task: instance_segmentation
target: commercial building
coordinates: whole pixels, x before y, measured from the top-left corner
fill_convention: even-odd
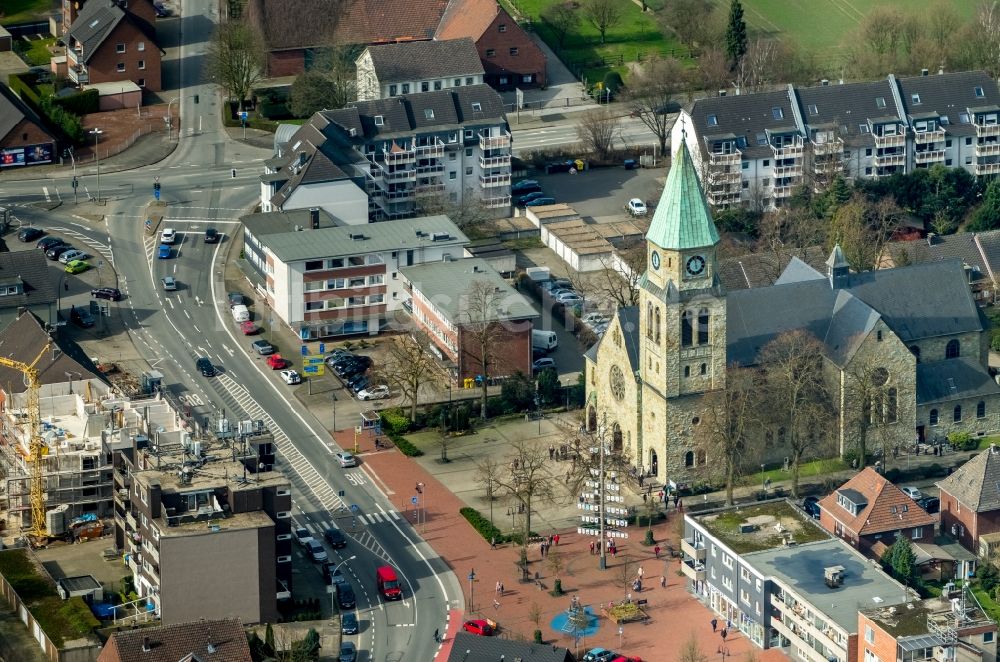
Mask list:
[[[409,298],[399,272],[402,267],[462,258],[468,239],[446,216],[433,216],[356,226],[293,230],[271,220],[272,214],[259,214],[244,218],[245,255],[259,278],[259,288],[276,316],[304,340],[354,334],[375,334],[390,321],[390,313],[401,308]]]
[[[465,259],[400,268],[404,286],[412,298],[412,317],[416,324],[433,342],[455,379],[502,378],[518,373],[531,375],[532,352],[531,339],[533,320],[539,316],[526,298],[511,287],[483,258]]]
[[[364,101],[422,92],[437,91],[449,88],[482,84],[484,80],[484,70],[474,43],[469,37],[442,41],[420,41],[370,46],[356,59],[358,100]]]
[[[261,209],[267,211],[322,207],[344,225],[411,217],[449,205],[482,205],[497,217],[510,213],[511,157],[511,138],[500,96],[486,85],[473,85],[354,103],[346,108],[316,113],[265,165],[265,173],[261,178]]]
[[[859,610],[902,604],[912,599],[908,590],[843,542],[831,537],[812,520],[788,502],[775,500],[747,507],[708,511],[696,514],[685,513],[681,568],[690,590],[720,618],[761,648],[782,648],[792,659],[810,662],[853,662],[858,659]]]
[[[879,178],[940,164],[946,167],[962,167],[977,176],[1000,174],[1000,87],[985,71],[929,74],[925,69],[922,76],[897,78],[894,74],[881,81],[832,84],[825,80],[820,86],[800,88],[790,85],[785,90],[701,99],[682,111],[672,131],[672,149],[675,156],[683,141],[691,152],[710,204],[715,208],[746,204],[764,208],[780,207],[802,184],[821,190],[835,178]]]
[[[39,116],[13,93],[5,83],[0,83],[0,169],[26,165],[39,165],[53,162],[56,153],[57,141],[53,133],[48,129]]]

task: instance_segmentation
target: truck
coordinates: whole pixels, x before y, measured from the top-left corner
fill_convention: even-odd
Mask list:
[[[551,351],[557,348],[558,344],[558,339],[556,333],[552,331],[542,330],[532,330],[532,349],[547,352]]]
[[[526,274],[537,286],[544,287],[545,283],[551,281],[551,270],[547,267],[529,267],[524,270]]]

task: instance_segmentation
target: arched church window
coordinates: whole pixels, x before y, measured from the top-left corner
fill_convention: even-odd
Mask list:
[[[690,375],[690,366],[685,366],[684,369],[684,377],[689,377]]]
[[[698,314],[698,345],[705,345],[709,343],[709,310],[706,308],[702,308]]]
[[[703,449],[699,449],[697,452],[697,464],[700,466],[707,464],[707,452]]]
[[[949,359],[960,358],[960,343],[958,339],[953,339],[947,343],[946,347],[945,358]]]
[[[977,405],[977,412],[976,414],[977,418],[985,418],[986,414],[986,404],[984,401],[980,401]]]
[[[705,363],[701,363],[700,366],[700,374],[702,375],[706,375],[707,373],[707,364]]]
[[[694,466],[694,455],[693,451],[688,451],[684,457],[684,467],[690,467]]]
[[[656,307],[655,312],[655,342],[659,345],[661,338],[661,311],[659,307]]]
[[[646,326],[647,338],[652,339],[653,335],[653,307],[651,302],[647,302],[646,321]]]
[[[961,405],[955,405],[953,412],[953,422],[961,422],[962,418],[962,409]]]
[[[681,325],[681,343],[682,347],[690,347],[693,343],[693,335],[694,331],[693,327],[694,323],[694,311],[690,310],[685,310],[682,316]]]
[[[885,420],[888,423],[895,423],[898,419],[898,393],[896,387],[891,387],[887,390],[886,395]]]

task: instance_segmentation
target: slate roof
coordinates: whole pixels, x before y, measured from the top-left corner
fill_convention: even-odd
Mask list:
[[[860,125],[867,124],[869,119],[893,117],[898,117],[899,111],[896,107],[889,79],[885,80],[796,88],[796,95],[801,115],[807,134],[811,135],[814,129],[826,130],[833,128],[837,137],[852,145],[871,145],[875,142],[870,133],[862,132]]]
[[[512,662],[519,660],[523,662],[571,662],[575,659],[568,649],[554,645],[530,643],[497,637],[484,637],[465,632],[457,632],[447,662],[489,662],[505,660]]]
[[[497,0],[450,0],[434,39],[452,39],[460,37],[470,37],[476,41],[490,25],[496,17],[500,10]]]
[[[979,513],[1000,510],[1000,447],[992,446],[967,461],[946,478],[936,483],[940,490],[953,496],[960,501],[962,505]]]
[[[640,370],[639,359],[639,336],[640,332],[639,321],[639,306],[621,307],[616,312],[630,364],[631,371],[634,376]]]
[[[256,237],[273,234],[303,231],[312,231],[310,208],[297,209],[249,214],[240,218],[241,222],[248,231]],[[320,229],[330,227],[336,227],[336,219],[322,208],[318,208]]]
[[[647,240],[666,250],[683,250],[714,245],[720,241],[706,198],[703,193],[686,141],[682,141],[680,149],[672,164],[662,193],[646,236]]]
[[[836,490],[819,501],[820,507],[841,523],[844,527],[860,536],[864,536],[910,528],[935,525],[935,518],[926,512],[899,488],[871,467],[866,467]],[[837,503],[837,496],[841,491],[855,504],[868,503],[854,516]]]
[[[44,255],[41,251],[30,250],[0,253],[0,287],[18,283],[22,285],[23,293],[16,295],[7,295],[0,297],[0,308],[8,308],[49,304],[57,302],[57,285],[54,281]]]
[[[489,319],[498,321],[531,319],[540,316],[528,300],[511,286],[482,258],[466,258],[447,262],[435,262],[400,268],[400,273],[411,285],[413,290],[420,293],[447,317],[448,321],[457,324],[470,321],[469,289],[474,282],[488,282],[497,289],[497,306],[489,312]],[[472,311],[478,320],[482,321],[482,311]]]
[[[758,145],[758,135],[769,130],[783,132],[789,130],[798,133],[788,92],[783,90],[753,94],[699,99],[693,104],[690,113],[697,135],[701,140],[703,149],[710,144],[714,136],[732,135],[745,141],[745,146],[740,147],[741,152],[751,158],[766,158],[772,155],[770,144]],[[709,116],[715,116],[717,124],[709,125]],[[774,108],[780,108],[780,117],[775,117]]]
[[[166,626],[125,630],[114,633],[107,642],[101,656],[102,662],[177,662],[186,660],[208,662],[251,662],[252,660],[246,635],[241,622],[237,617],[221,620],[203,620]],[[151,650],[147,653],[142,649],[147,640]]]
[[[85,3],[70,28],[67,36],[70,43],[79,44],[82,48],[80,60],[87,64],[114,29],[124,20],[140,29],[152,43],[156,43],[155,28],[142,18],[123,8],[112,0],[92,0]]]
[[[827,254],[825,249],[817,245],[803,249],[792,249],[787,252],[773,253],[773,252],[749,254],[725,259],[720,261],[718,269],[719,278],[727,291],[772,286],[794,258],[802,261],[816,270],[823,270]]]
[[[5,83],[0,83],[0,143],[4,140],[11,131],[22,121],[26,119],[34,123],[54,141],[55,138],[38,116],[18,97],[13,93]]]
[[[437,41],[420,41],[372,46],[367,49],[370,56],[380,83],[384,84],[396,81],[406,81],[476,75],[483,76],[484,70],[476,46],[470,37]]]
[[[76,373],[75,379],[103,379],[81,348],[69,339],[57,335],[49,351],[43,354],[36,364],[39,374],[40,385],[64,383],[68,380],[65,373]],[[19,317],[0,332],[0,355],[30,364],[42,351],[49,339],[49,335],[45,330],[43,321],[31,312],[26,312]],[[20,393],[25,391],[22,372],[0,365],[0,387],[12,393]]]
[[[1000,272],[1000,229],[979,233],[960,233],[949,235],[928,235],[925,239],[893,242],[888,245],[885,252],[888,258],[894,262],[900,253],[904,253],[911,263],[939,261],[950,259],[959,259],[971,268],[969,273],[970,283],[992,278],[992,274]]]
[[[975,135],[975,129],[970,121],[962,122],[960,116],[970,108],[991,105],[1000,105],[1000,89],[995,81],[985,71],[968,71],[940,75],[899,78],[898,81],[905,112],[910,116],[919,115],[945,116],[949,119],[946,128],[947,133],[955,135]],[[913,94],[919,95],[919,103],[914,103]],[[982,89],[983,95],[977,96],[977,87]]]
[[[954,359],[947,359],[928,363],[924,362],[917,363],[917,405],[924,405],[960,399],[1000,395],[1000,388],[976,359],[965,357]]]

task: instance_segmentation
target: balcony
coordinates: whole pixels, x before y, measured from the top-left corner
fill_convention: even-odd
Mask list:
[[[440,174],[444,172],[444,166],[440,164],[434,165],[419,166],[415,169],[418,176],[431,176],[436,174]]]
[[[414,162],[416,159],[416,151],[412,149],[402,149],[397,147],[396,151],[383,150],[383,160],[386,165],[402,165]]]
[[[506,195],[504,196],[500,196],[482,199],[483,205],[487,208],[494,209],[498,208],[509,207],[511,203],[511,195]]]
[[[825,651],[839,655],[845,652],[843,647],[832,638],[838,633],[829,625],[820,621],[821,627],[799,614],[800,608],[793,609],[787,606],[781,606],[782,618],[772,616],[772,622],[779,621],[799,638],[821,648],[823,652],[810,649],[817,654],[823,655]],[[824,655],[823,660],[827,659]]]
[[[726,153],[718,153],[714,152],[710,153],[709,158],[710,164],[715,165],[737,166],[741,163],[742,155],[739,151]]]
[[[843,162],[838,158],[828,158],[826,159],[813,161],[813,172],[816,174],[829,174],[843,169]]]
[[[143,556],[158,565],[160,561],[158,550],[152,545],[150,540],[145,540],[142,549]]]
[[[914,139],[916,144],[920,145],[925,144],[929,144],[946,140],[945,139],[945,132],[942,128],[937,130],[929,131],[918,131],[914,132]]]
[[[480,167],[485,170],[488,169],[509,167],[511,162],[511,155],[507,155],[491,157],[480,156]]]
[[[684,576],[693,581],[705,581],[705,565],[702,563],[690,560],[686,560],[681,563],[681,569]]]
[[[708,175],[708,182],[711,184],[724,184],[739,183],[741,177],[741,173],[739,169],[727,168],[709,170]]]
[[[133,531],[139,530],[138,529],[137,521],[132,512],[127,512],[125,519],[129,529]]]
[[[775,166],[773,170],[776,178],[794,177],[802,174],[802,170],[801,163],[789,166]]]
[[[707,196],[710,204],[715,207],[723,207],[740,203],[741,193],[739,190],[724,190],[722,191],[709,191]]]
[[[823,143],[813,142],[811,143],[814,156],[825,156],[842,153],[843,148],[843,144],[841,140],[837,139],[837,140],[822,142]]]
[[[129,489],[113,489],[113,499],[114,503],[127,509],[130,504],[129,495]]]
[[[796,139],[794,143],[777,146],[771,143],[771,147],[775,157],[779,159],[786,158],[797,158],[802,156],[803,152],[803,144],[801,139]]]
[[[411,189],[403,189],[405,190],[389,191],[382,192],[382,197],[390,201],[408,200],[414,197],[414,191]]]
[[[412,169],[408,169],[404,170],[390,171],[387,170],[383,171],[383,177],[386,182],[394,183],[399,182],[411,182],[416,180],[416,170]]]
[[[126,557],[126,564],[134,574],[139,572],[139,565],[136,554],[128,554]]]
[[[905,165],[906,159],[905,154],[900,153],[896,154],[890,154],[876,155],[874,158],[874,163],[876,167],[888,167]]]
[[[81,85],[89,83],[89,74],[87,68],[81,65],[72,65],[68,67],[68,74],[71,81],[76,84]]]
[[[509,186],[511,182],[511,176],[508,172],[507,174],[501,174],[484,176],[480,176],[479,180],[481,188],[490,188],[504,186]]]
[[[977,176],[982,175],[991,175],[1000,173],[1000,162],[996,162],[992,163],[975,163],[975,173]]]
[[[975,124],[977,137],[1000,136],[1000,124]]]
[[[698,561],[704,561],[706,557],[706,549],[703,542],[694,542],[693,539],[681,539],[681,550],[686,556]]]
[[[413,192],[415,197],[427,197],[439,195],[444,192],[445,188],[444,184],[426,184],[415,187]]]
[[[777,185],[772,188],[773,197],[776,199],[782,199],[790,197],[792,194],[795,186],[789,185]]]
[[[505,149],[510,147],[511,143],[511,135],[505,132],[502,136],[492,136],[481,133],[479,135],[479,139],[480,149],[484,150],[497,149]]]
[[[943,162],[945,158],[945,150],[941,149],[939,150],[933,150],[919,151],[915,152],[914,156],[916,164],[925,164],[937,162]]]
[[[897,133],[899,134],[885,135],[872,134],[874,139],[876,148],[884,149],[894,147],[903,147],[906,143],[906,138],[905,133]]]
[[[445,153],[445,144],[436,138],[433,144],[427,145],[421,145],[416,148],[417,157],[425,158],[443,158]]]
[[[975,152],[976,157],[995,156],[1000,154],[1000,142],[990,142],[986,143],[981,143],[976,145]]]

